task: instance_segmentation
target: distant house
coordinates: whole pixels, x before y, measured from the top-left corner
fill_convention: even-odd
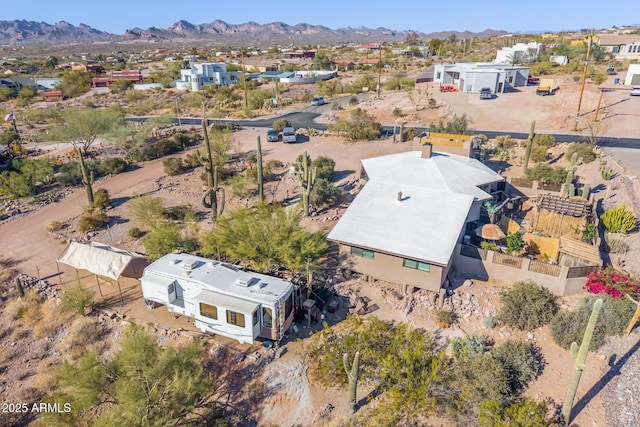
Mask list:
[[[368,181],[328,236],[328,239],[339,244],[341,253],[346,255],[352,262],[352,269],[369,277],[403,285],[437,291],[444,283],[451,269],[456,245],[462,241],[468,224],[479,219],[481,206],[484,201],[492,200],[492,194],[505,179],[477,160],[459,155],[442,152],[432,152],[432,145],[426,144],[421,150],[389,155],[362,160],[362,167]]]
[[[617,59],[624,59],[629,60],[636,59],[640,59],[640,35],[624,35],[600,34],[599,37],[598,45],[608,52],[612,53]]]
[[[204,332],[217,334],[235,339],[242,343],[252,343],[259,337],[276,340],[282,338],[285,332],[291,325],[298,303],[296,290],[291,282],[274,277],[243,270],[233,265],[191,255],[170,253],[162,257],[145,268],[144,273],[140,280],[145,303],[151,307],[155,304],[165,305],[169,311],[191,317],[195,320],[194,325]]]
[[[300,50],[296,50],[296,51],[287,52],[283,52],[282,55],[289,58],[304,59],[311,59],[315,57],[315,51]]]
[[[371,67],[378,67],[380,63],[380,59],[376,58],[364,58],[360,60],[360,64],[364,66]]]
[[[64,99],[62,90],[52,90],[50,91],[46,91],[43,93],[44,99],[45,101],[52,102],[61,101]]]
[[[434,68],[434,83],[453,85],[459,91],[477,93],[484,87],[490,87],[494,93],[508,92],[510,89],[521,86],[526,86],[529,75],[529,68],[522,66],[516,66],[508,64],[484,63],[459,63],[455,64],[436,64]]]
[[[355,67],[355,63],[352,61],[348,59],[337,59],[332,61],[332,64],[335,65],[338,70],[343,71],[352,71]]]
[[[518,64],[525,60],[532,58],[537,58],[544,45],[537,42],[531,42],[527,43],[516,43],[515,45],[508,47],[504,47],[497,51],[494,63],[503,64]]]
[[[98,77],[92,79],[92,83],[93,87],[111,87],[112,82],[119,80],[127,80],[133,83],[139,83],[143,81],[142,71],[138,70],[123,70],[121,71],[111,71],[111,75],[108,77]]]
[[[62,79],[60,78],[36,78],[35,81],[38,90],[40,91],[55,90],[56,87],[62,83]]]
[[[552,64],[556,64],[562,66],[566,65],[569,63],[569,59],[567,56],[561,55],[551,55],[549,59],[549,60]]]
[[[227,86],[239,83],[242,71],[227,71],[227,63],[193,63],[190,68],[181,70],[181,76],[180,80],[176,81],[176,88],[179,90],[184,90],[199,91],[202,87],[213,84],[221,86]]]

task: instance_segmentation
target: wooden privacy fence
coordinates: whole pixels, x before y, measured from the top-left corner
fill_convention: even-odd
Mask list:
[[[498,264],[504,265],[516,268],[521,268],[522,264],[522,258],[504,254],[503,253],[495,252],[493,258],[493,263]]]
[[[528,270],[534,272],[548,275],[558,277],[560,277],[561,271],[561,266],[557,265],[545,263],[533,260],[531,260]],[[579,277],[581,276],[576,276]]]
[[[570,267],[569,267],[567,275],[567,278],[587,277],[589,273],[590,273],[597,270],[599,266],[595,265],[590,265],[592,266]]]

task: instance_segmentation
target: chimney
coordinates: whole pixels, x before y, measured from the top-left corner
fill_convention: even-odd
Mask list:
[[[422,145],[421,149],[422,155],[421,153],[421,158],[427,159],[431,158],[432,154],[432,148],[433,150],[432,144],[428,143]]]
[[[400,190],[400,192],[398,192],[397,197],[397,201],[402,201],[403,194]]]

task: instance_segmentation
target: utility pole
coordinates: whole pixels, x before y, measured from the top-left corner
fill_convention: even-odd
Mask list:
[[[578,125],[580,114],[581,105],[583,96],[583,93],[586,81],[586,77],[589,63],[591,49],[591,45],[593,37],[593,29],[589,36],[585,64],[583,72],[581,88],[575,122],[574,131],[578,131]]]
[[[243,75],[244,91],[244,105],[245,109],[248,109],[248,101],[247,86],[247,82],[244,58],[244,49],[241,49],[242,70]]]
[[[176,114],[178,122],[178,125],[181,126],[180,112],[179,109],[179,102],[178,98],[175,99],[176,109]]]
[[[379,54],[378,73],[377,93],[377,97],[380,98],[381,92],[381,79],[382,59],[382,46],[380,42],[378,45]]]

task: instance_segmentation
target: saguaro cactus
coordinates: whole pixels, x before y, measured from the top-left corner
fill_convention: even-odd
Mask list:
[[[351,366],[347,352],[343,354],[343,363],[345,371],[348,377],[349,391],[349,399],[350,405],[352,412],[355,412],[356,406],[357,383],[359,374],[359,365],[360,355],[358,351],[355,354],[354,360]]]
[[[532,149],[533,140],[535,135],[534,130],[535,132],[535,121],[532,121],[531,124],[529,136],[528,135],[526,150],[524,159],[523,164],[523,172],[527,169]]]
[[[317,167],[311,167],[311,161],[306,151],[302,154],[302,158],[298,161],[297,172],[297,177],[301,187],[301,200],[303,207],[305,216],[309,216],[310,201],[309,203],[310,194],[316,181]]]
[[[575,188],[573,182],[575,177],[575,173],[579,164],[581,164],[581,160],[578,160],[578,154],[574,152],[572,156],[570,165],[566,167],[567,175],[564,187],[564,197],[571,197],[575,195]]]
[[[567,391],[562,410],[562,415],[567,425],[569,424],[573,402],[582,373],[585,368],[585,361],[592,338],[597,320],[603,304],[603,299],[597,299],[594,304],[579,350],[576,342],[571,343],[571,348],[572,356],[575,360],[573,372]]]
[[[400,121],[399,137],[399,141],[401,142],[405,142],[404,129],[404,120]]]
[[[75,153],[77,154],[79,160],[79,164],[82,176],[82,183],[84,184],[90,208],[94,206],[94,196],[92,186],[94,182],[94,171],[88,171],[82,154],[78,148],[74,146]]]
[[[263,174],[263,161],[262,156],[260,136],[258,134],[257,139],[257,170],[258,188],[259,198],[262,203],[264,201],[264,197]]]
[[[203,126],[204,143],[207,153],[205,158],[201,155],[199,150],[196,150],[196,155],[201,164],[204,166],[207,177],[207,187],[201,199],[204,207],[211,209],[213,222],[217,221],[217,217],[223,213],[225,205],[225,194],[224,189],[219,187],[218,166],[213,163],[209,138],[207,130],[206,119],[203,114],[202,126]],[[221,198],[220,203],[218,203],[218,192]]]
[[[591,184],[587,183],[583,186],[582,191],[582,197],[586,199],[587,200],[589,200],[590,192],[590,185]]]

